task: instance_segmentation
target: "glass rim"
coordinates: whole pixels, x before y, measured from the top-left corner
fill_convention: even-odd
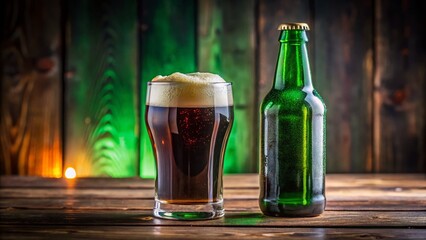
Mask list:
[[[180,82],[162,81],[158,81],[154,82],[151,81],[147,82],[147,84],[148,86],[153,85],[202,85],[200,86],[207,85],[214,85],[212,86],[219,85],[219,86],[221,85],[225,86],[232,85],[232,83],[230,82],[210,82],[198,84],[191,82]]]

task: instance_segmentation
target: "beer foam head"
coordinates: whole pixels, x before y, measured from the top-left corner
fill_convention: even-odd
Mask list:
[[[150,84],[150,89],[147,96],[147,104],[151,106],[170,107],[198,107],[229,106],[233,105],[232,91],[230,89],[230,84],[227,84],[224,79],[218,75],[210,73],[201,73],[200,72],[187,74],[179,73],[174,73],[168,76],[156,76]]]

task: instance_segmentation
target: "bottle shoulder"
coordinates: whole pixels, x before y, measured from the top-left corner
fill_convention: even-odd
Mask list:
[[[326,112],[326,108],[324,102],[322,98],[315,89],[286,89],[280,90],[272,89],[265,97],[261,105],[261,112],[267,111],[270,109],[276,109],[282,111],[297,111],[306,108],[311,109],[314,113],[323,114]]]

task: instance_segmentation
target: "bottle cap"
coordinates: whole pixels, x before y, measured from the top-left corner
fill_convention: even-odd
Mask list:
[[[279,25],[278,30],[310,30],[308,24],[306,23],[284,23]]]

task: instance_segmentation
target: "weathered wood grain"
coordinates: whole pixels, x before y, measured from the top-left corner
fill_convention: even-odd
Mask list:
[[[134,178],[125,179],[91,178],[76,179],[72,181],[64,179],[48,179],[36,177],[21,177],[5,176],[0,178],[0,209],[89,209],[128,210],[151,210],[153,205],[153,180]],[[426,174],[329,174],[327,178],[327,187],[326,191],[327,199],[326,211],[426,211]],[[258,176],[254,174],[245,175],[227,175],[224,180],[225,186],[225,208],[229,211],[237,211],[258,212]]]
[[[109,189],[120,188],[124,189],[143,188],[154,188],[154,180],[150,179],[142,179],[138,177],[130,178],[104,178],[100,177],[68,179],[62,178],[49,178],[33,177],[9,176],[0,176],[0,187],[5,188],[66,188],[70,187],[75,188],[88,188]]]
[[[5,188],[66,188],[70,187],[77,188],[92,188],[103,189],[108,188],[112,189],[117,188],[127,189],[140,188],[154,188],[154,181],[150,179],[132,178],[79,178],[72,180],[61,178],[53,178],[10,176],[0,176],[0,187]],[[365,187],[368,188],[376,187],[383,188],[421,188],[426,186],[426,174],[327,174],[326,178],[327,188],[357,188],[361,189]],[[233,174],[224,176],[224,188],[259,188],[259,178],[257,174]]]
[[[377,229],[363,229],[331,228],[268,228],[263,227],[255,228],[233,227],[234,228],[223,227],[205,227],[183,228],[176,227],[116,226],[80,226],[77,228],[69,226],[43,226],[43,228],[17,225],[0,226],[2,233],[2,239],[97,239],[197,239],[231,239],[235,238],[246,239],[317,239],[351,239],[355,240],[376,239],[423,239],[426,234],[426,229],[397,229],[393,228]]]
[[[391,1],[375,0],[375,63],[376,69],[374,79],[374,155],[375,159],[374,170],[378,172],[426,172],[425,110],[426,68],[426,50],[425,46],[426,38],[426,16],[424,12],[426,5],[425,1]]]
[[[315,73],[313,77],[313,84],[323,98],[327,107],[327,172],[373,172],[372,143],[372,95],[373,65],[373,16],[373,0],[362,0],[340,1],[336,0],[322,1],[316,0],[315,5],[315,17],[313,30],[309,35],[315,35],[314,46],[315,55],[311,62],[315,68]]]
[[[49,179],[34,177],[0,177],[0,184],[2,188],[0,189],[1,197],[10,199],[19,198],[36,199],[46,197],[57,199],[121,199],[152,199],[154,183],[152,180],[147,180],[135,178],[123,179],[93,178],[85,178],[72,180],[60,179]],[[387,201],[391,200],[396,201],[424,201],[426,198],[426,175],[422,174],[400,174],[329,174],[327,177],[327,187],[326,189],[328,201]],[[224,179],[225,190],[224,194],[226,199],[258,199],[258,176],[255,174],[247,174],[245,175],[227,175]]]
[[[0,209],[30,209],[39,210],[44,209],[81,210],[85,209],[92,210],[152,210],[154,203],[153,197],[146,199],[115,199],[93,198],[73,198],[69,198],[55,199],[51,198],[47,199],[39,198],[27,199],[29,198],[0,198]],[[369,199],[359,200],[327,200],[326,211],[426,211],[426,199],[413,200],[408,197],[403,199],[391,200],[384,199],[380,200]],[[239,211],[256,212],[259,208],[258,199],[233,199],[232,196],[226,196],[224,202],[225,208],[227,212],[234,211]]]
[[[227,0],[211,0],[207,1],[200,1],[198,7],[198,70],[216,73],[220,75],[227,81],[233,83],[234,113],[234,121],[231,134],[229,138],[226,150],[224,166],[225,173],[238,173],[255,172],[258,166],[257,155],[257,134],[252,134],[257,132],[256,122],[258,117],[255,82],[255,44],[254,40],[255,34],[255,1],[251,0],[225,1]]]
[[[139,147],[139,123],[138,94],[136,73],[137,69],[137,16],[136,1],[131,0],[123,2],[111,1],[89,1],[80,0],[76,1],[68,1],[68,34],[65,82],[65,92],[66,96],[64,116],[65,122],[65,168],[70,167],[76,168],[77,176],[98,176],[129,177],[138,175]]]
[[[61,75],[62,71],[61,50],[62,45],[61,26],[61,1],[40,0],[42,1],[8,0],[1,2],[1,17],[2,21],[1,40],[0,109],[0,174],[35,175],[49,177],[60,177],[62,173],[61,129]]]
[[[141,136],[140,157],[141,155],[140,174],[141,177],[151,178],[155,177],[155,162],[151,144],[145,123],[146,95],[147,87],[146,83],[158,75],[168,75],[174,72],[181,72],[186,73],[196,71],[196,13],[195,0],[179,0],[175,1],[161,0],[156,1],[142,1],[139,5],[139,26],[140,30],[139,37],[140,42],[139,49],[139,59],[141,99]]]
[[[219,74],[223,68],[222,56],[224,53],[222,48],[223,26],[224,22],[223,15],[223,6],[221,0],[206,0],[204,1],[199,1],[198,3],[197,28],[197,59],[198,57],[197,66],[199,71],[208,71]]]
[[[71,187],[66,189],[44,189],[22,188],[6,188],[0,189],[0,195],[4,198],[19,198],[34,199],[46,197],[47,198],[58,199],[77,198],[94,199],[98,198],[103,199],[152,199],[154,196],[154,189],[148,189],[144,188],[140,189],[90,189],[86,188],[80,189],[75,189]],[[330,188],[326,189],[327,194],[327,199],[332,201],[343,200],[373,200],[377,201],[382,200],[424,200],[426,197],[426,187],[394,188],[383,187],[385,188],[371,187],[369,188],[363,187],[361,188]],[[235,199],[258,199],[259,193],[259,189],[255,188],[232,188],[230,189],[224,188],[224,198]]]
[[[326,211],[320,216],[313,218],[291,218],[291,221],[283,221],[283,218],[263,216],[259,210],[252,212],[230,212],[226,213],[224,218],[205,221],[175,221],[158,219],[152,217],[152,211],[143,211],[135,210],[131,211],[115,210],[34,210],[0,209],[0,224],[14,224],[31,225],[35,223],[39,225],[79,225],[94,226],[99,225],[112,226],[124,226],[128,225],[141,226],[222,226],[236,227],[240,226],[253,227],[267,226],[272,227],[360,227],[368,228],[371,227],[426,227],[426,212],[422,211],[415,212],[409,211],[400,212],[396,211],[367,211],[363,212],[355,211]]]
[[[97,234],[102,232],[106,236],[126,238],[130,236],[146,237],[152,240],[151,236],[166,238],[192,237],[221,239],[233,236],[247,238],[269,237],[297,239],[305,237],[310,239],[330,237],[338,239],[377,238],[420,238],[426,226],[426,175],[422,174],[401,175],[385,174],[375,174],[329,175],[327,181],[332,187],[327,188],[327,207],[323,215],[313,218],[294,218],[288,219],[263,216],[258,207],[258,199],[257,174],[240,175],[225,176],[227,186],[224,193],[226,214],[224,218],[206,221],[174,221],[152,218],[153,196],[153,181],[135,178],[125,179],[100,179],[96,178],[76,179],[74,187],[67,187],[68,180],[60,179],[48,179],[29,177],[24,180],[14,177],[0,177],[0,225],[2,232],[2,238],[24,237],[57,238],[65,234],[91,238],[98,238]],[[29,186],[30,181],[34,183],[34,187]],[[10,183],[15,179],[15,185]]]

